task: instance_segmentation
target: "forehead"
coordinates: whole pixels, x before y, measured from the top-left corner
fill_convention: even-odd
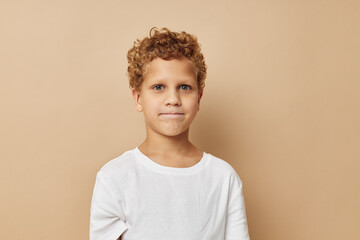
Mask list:
[[[180,58],[177,58],[169,60],[165,60],[160,58],[156,58],[146,65],[144,73],[144,82],[148,81],[165,80],[181,80],[196,81],[196,77],[194,64],[188,59],[184,57]]]

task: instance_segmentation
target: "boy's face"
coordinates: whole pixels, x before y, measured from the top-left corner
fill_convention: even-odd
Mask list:
[[[133,90],[133,96],[136,103],[136,107],[139,112],[144,112],[147,134],[157,133],[167,136],[175,136],[187,131],[196,114],[199,109],[200,100],[203,93],[199,91],[193,65],[187,58],[183,57],[178,59],[164,60],[160,58],[156,58],[147,65],[144,79],[140,91]]]

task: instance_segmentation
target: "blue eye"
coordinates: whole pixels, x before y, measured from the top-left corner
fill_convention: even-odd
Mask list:
[[[152,88],[155,90],[160,90],[164,89],[164,86],[162,85],[156,85]]]
[[[181,85],[180,88],[182,90],[189,90],[192,88],[188,85]]]

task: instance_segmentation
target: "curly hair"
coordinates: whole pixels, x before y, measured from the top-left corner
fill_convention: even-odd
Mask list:
[[[128,64],[129,87],[137,90],[141,90],[141,86],[144,79],[146,65],[154,59],[158,57],[167,60],[184,57],[188,58],[194,65],[199,90],[201,90],[205,87],[206,69],[207,69],[201,49],[196,37],[183,31],[181,32],[173,32],[166,28],[162,28],[159,30],[153,27],[150,31],[149,36],[141,40],[137,39],[134,43],[133,47],[128,51],[127,56]]]

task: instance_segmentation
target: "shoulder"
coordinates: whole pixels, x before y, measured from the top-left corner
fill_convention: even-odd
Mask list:
[[[241,191],[243,185],[240,177],[236,171],[229,163],[222,159],[209,154],[210,160],[212,167],[212,172],[213,175],[217,175],[225,181],[227,182],[230,191]]]
[[[209,159],[209,163],[210,167],[214,169],[214,171],[227,175],[233,176],[234,177],[238,177],[238,175],[235,169],[226,161],[209,153],[207,153]]]
[[[109,161],[104,165],[101,168],[98,172],[102,175],[107,178],[111,178],[115,176],[125,176],[123,175],[130,171],[128,170],[134,169],[134,168],[136,164],[136,154],[134,149],[125,152],[121,155]]]

